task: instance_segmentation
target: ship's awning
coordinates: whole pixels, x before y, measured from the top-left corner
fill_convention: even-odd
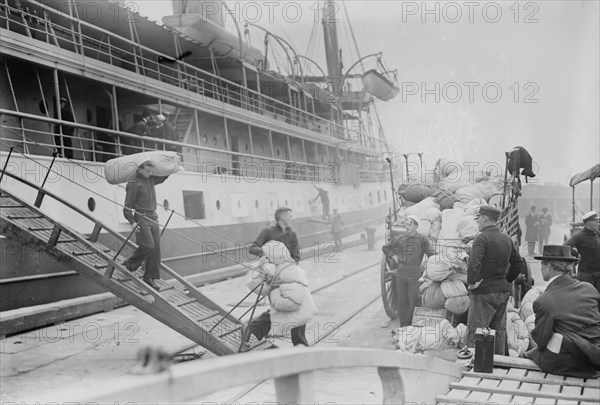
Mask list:
[[[583,172],[577,174],[571,178],[569,185],[572,187],[584,181],[588,180],[592,181],[596,178],[600,177],[600,162],[598,164]]]

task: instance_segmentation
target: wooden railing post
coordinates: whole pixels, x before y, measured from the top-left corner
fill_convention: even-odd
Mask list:
[[[378,367],[377,370],[382,384],[383,392],[383,404],[395,405],[404,403],[404,390],[403,381],[400,374],[400,369],[398,368]]]
[[[277,403],[280,404],[310,404],[314,403],[313,376],[313,372],[306,372],[277,378],[274,379]]]

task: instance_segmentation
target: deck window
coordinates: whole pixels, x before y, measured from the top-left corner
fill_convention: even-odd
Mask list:
[[[204,199],[202,191],[183,191],[184,208],[185,216],[189,219],[206,219]]]

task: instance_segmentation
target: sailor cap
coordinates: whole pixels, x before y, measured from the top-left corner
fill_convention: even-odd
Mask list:
[[[418,225],[420,224],[420,218],[418,216],[414,215],[408,215],[407,218],[408,221],[409,219],[413,221]]]
[[[160,114],[156,116],[157,119],[161,121],[165,121],[166,119],[166,117],[162,114]]]
[[[501,211],[495,207],[488,205],[483,205],[479,207],[479,208],[476,216],[479,217],[480,215],[484,215],[494,220],[498,220],[501,214]]]
[[[590,211],[588,212],[582,216],[582,221],[584,222],[593,221],[598,219],[598,214],[595,212],[597,211]]]

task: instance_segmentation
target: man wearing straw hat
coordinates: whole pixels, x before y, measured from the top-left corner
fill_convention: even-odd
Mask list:
[[[600,245],[599,216],[595,211],[590,211],[583,215],[582,219],[584,228],[565,242],[565,245],[568,245],[576,249],[580,259],[578,267],[577,277],[579,280],[591,283],[600,293]]]
[[[531,335],[537,347],[525,353],[525,357],[530,358],[545,372],[583,378],[592,377],[595,373],[595,368],[600,366],[600,294],[588,283],[582,282],[571,277],[572,268],[577,259],[571,255],[571,247],[564,245],[544,245],[542,256],[535,256],[536,260],[541,260],[541,272],[544,280],[549,282],[546,289],[532,304],[535,315],[535,326]]]

